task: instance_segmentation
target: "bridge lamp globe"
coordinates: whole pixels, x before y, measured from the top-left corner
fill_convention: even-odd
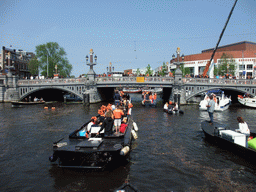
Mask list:
[[[86,56],[86,60],[88,63],[88,58],[89,58],[87,54]]]
[[[96,63],[97,60],[97,56],[95,54],[94,59]]]
[[[175,55],[173,53],[172,57],[173,61],[175,59]]]
[[[181,57],[182,57],[182,59],[183,61],[185,57],[183,53]]]

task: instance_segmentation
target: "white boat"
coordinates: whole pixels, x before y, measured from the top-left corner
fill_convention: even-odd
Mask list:
[[[163,88],[154,88],[152,89],[148,88],[144,88],[143,87],[142,92],[148,92],[159,93],[163,92]]]
[[[209,97],[210,94],[214,94],[215,96],[214,101],[215,99],[215,111],[223,111],[229,108],[229,107],[231,103],[231,97],[232,96],[228,97],[224,94],[224,91],[218,90],[214,91],[211,91],[207,92],[203,100],[200,102],[199,107],[200,110],[207,110],[207,106],[210,100]]]
[[[142,90],[139,88],[123,88],[123,92],[126,93],[140,93]]]
[[[249,107],[256,108],[256,97],[254,96],[249,95],[247,96],[238,95],[238,100],[240,104],[241,102],[241,104]]]

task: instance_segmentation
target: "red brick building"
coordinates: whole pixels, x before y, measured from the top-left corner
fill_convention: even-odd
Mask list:
[[[213,72],[214,66],[216,66],[219,62],[223,53],[227,54],[232,56],[235,61],[236,65],[236,70],[235,74],[237,78],[245,78],[251,76],[255,77],[256,75],[254,69],[256,65],[256,43],[247,41],[242,41],[244,42],[240,42],[223,46],[218,47],[218,48],[215,53],[212,63],[213,67],[209,69],[210,75],[210,77],[213,77]],[[195,75],[199,75],[203,73],[206,64],[210,59],[214,50],[214,48],[210,49],[202,50],[201,54],[186,55],[184,59],[184,67],[189,67],[191,72]],[[168,67],[169,71],[175,70],[176,66],[172,64],[175,60],[171,60],[171,65],[170,63]]]

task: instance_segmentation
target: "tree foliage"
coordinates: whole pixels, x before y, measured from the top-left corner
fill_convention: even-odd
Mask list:
[[[166,74],[167,68],[167,66],[164,61],[162,67],[161,71],[159,71],[159,75],[161,76],[165,76]]]
[[[41,70],[42,70],[41,75],[47,76],[47,72],[48,73],[48,77],[53,77],[56,71],[55,67],[57,64],[57,72],[60,76],[65,77],[69,77],[72,69],[72,66],[69,62],[66,56],[66,53],[63,48],[58,45],[58,43],[54,42],[48,42],[48,43],[36,46],[36,57],[38,58],[40,71]],[[48,68],[47,65],[47,60],[48,62]]]
[[[186,67],[185,68],[183,62],[180,66],[181,72],[182,70],[182,75],[183,77],[188,74],[190,74],[190,68]]]
[[[34,75],[38,75],[39,73],[39,62],[37,58],[38,57],[35,57],[31,59],[28,64],[28,68],[32,76],[33,75],[34,77]]]
[[[227,74],[232,74],[234,77],[236,68],[236,64],[235,60],[234,60],[232,55],[229,55],[225,53],[223,53],[221,57],[221,59],[219,63],[218,62],[217,67],[214,68],[214,75],[218,76],[216,75],[225,76]]]
[[[136,74],[138,77],[141,73],[139,68],[137,68]]]
[[[151,70],[151,67],[149,63],[148,66],[147,65],[145,75],[147,75],[151,76],[153,74],[153,70]]]

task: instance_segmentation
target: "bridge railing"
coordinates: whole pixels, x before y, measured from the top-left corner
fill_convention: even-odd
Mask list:
[[[25,80],[18,80],[18,85],[42,85],[46,84],[44,85],[55,84],[78,84],[87,82],[87,79],[85,78],[60,78],[58,79],[41,79]]]
[[[251,80],[243,79],[224,79],[208,78],[184,78],[182,79],[183,83],[188,84],[201,84],[199,83],[206,84],[210,84],[229,85],[235,85],[233,84],[240,85],[254,85],[256,84],[256,80],[255,79]]]
[[[95,81],[98,82],[121,82],[119,81],[128,82],[135,82],[137,81],[137,77],[97,77]],[[168,77],[144,77],[144,82],[152,82],[150,83],[157,82],[155,83],[160,82],[172,83],[174,82],[174,78]]]

